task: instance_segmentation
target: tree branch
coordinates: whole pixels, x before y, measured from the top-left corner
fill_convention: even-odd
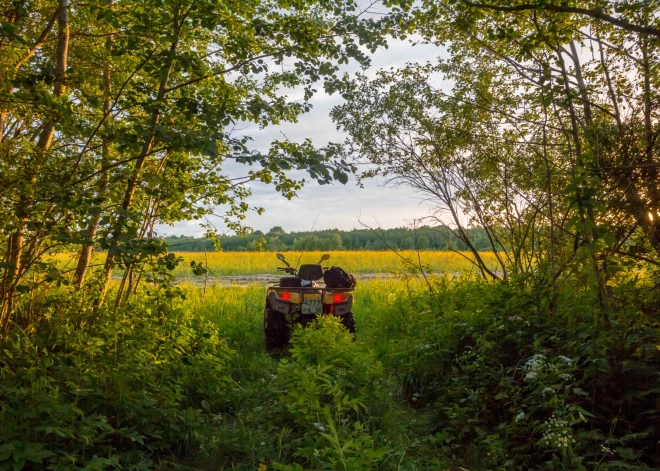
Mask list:
[[[524,4],[512,6],[507,6],[479,3],[475,3],[468,0],[461,0],[465,5],[476,8],[480,8],[509,13],[533,10],[549,11],[559,13],[570,13],[587,16],[596,19],[604,21],[628,31],[654,36],[660,38],[660,29],[647,26],[633,24],[622,18],[618,18],[607,14],[600,10],[593,10],[584,8],[555,5],[549,5],[541,6],[534,4]]]

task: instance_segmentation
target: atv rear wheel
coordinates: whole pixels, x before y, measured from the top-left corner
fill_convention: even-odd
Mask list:
[[[285,315],[270,308],[266,308],[264,314],[264,325],[265,347],[268,352],[272,353],[285,348],[288,346],[290,338],[290,328],[285,319]]]
[[[356,324],[354,316],[355,315],[351,312],[348,313],[340,317],[340,321],[343,326],[350,332],[348,333],[355,334],[356,332]]]

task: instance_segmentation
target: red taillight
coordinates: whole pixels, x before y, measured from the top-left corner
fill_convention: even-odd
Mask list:
[[[286,301],[290,301],[291,297],[291,294],[288,292],[282,292],[281,295],[281,299]]]
[[[343,302],[344,299],[342,295],[340,294],[335,294],[334,297],[334,302],[337,303]]]

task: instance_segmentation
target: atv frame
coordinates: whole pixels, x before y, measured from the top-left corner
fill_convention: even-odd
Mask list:
[[[270,352],[284,349],[288,346],[293,325],[298,324],[304,326],[312,322],[322,315],[332,315],[337,317],[350,333],[355,334],[355,320],[352,311],[354,300],[352,292],[356,288],[331,288],[315,284],[324,272],[320,264],[314,265],[301,265],[301,274],[316,272],[311,280],[303,280],[296,276],[289,278],[282,278],[279,283],[269,284],[267,288],[264,316],[264,328],[266,349]],[[283,282],[288,280],[309,282],[308,286],[282,286]],[[287,268],[279,269],[293,275],[297,275],[297,271],[289,266],[279,253],[278,258],[287,264]],[[322,261],[330,257],[325,255]]]

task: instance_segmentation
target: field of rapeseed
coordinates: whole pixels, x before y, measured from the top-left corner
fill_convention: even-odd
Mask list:
[[[471,261],[473,256],[468,252],[436,251],[401,251],[397,253],[390,251],[332,251],[329,259],[323,266],[340,266],[348,272],[360,274],[373,273],[391,273],[400,274],[409,272],[413,266],[422,266],[426,272],[436,274],[464,274],[477,273]],[[176,277],[193,277],[193,271],[190,265],[192,261],[199,263],[208,268],[209,276],[228,276],[270,274],[277,274],[277,267],[284,265],[276,259],[276,252],[211,252],[207,253],[193,252],[172,252],[182,260],[173,272]],[[306,252],[302,254],[288,251],[285,255],[293,267],[301,263],[317,263],[324,252]],[[61,269],[65,271],[75,268],[75,254],[60,253],[54,256],[60,263]],[[94,264],[102,264],[105,259],[105,253],[97,253],[94,258]],[[482,252],[481,257],[487,261],[495,261],[492,253]],[[114,270],[115,275],[121,275],[121,270]],[[497,266],[493,263],[493,269]]]
[[[323,266],[340,266],[350,273],[404,273],[410,270],[411,264],[421,265],[431,273],[457,273],[466,274],[475,270],[470,261],[472,257],[469,252],[419,251],[402,251],[397,254],[390,251],[332,251],[329,259]],[[275,252],[216,252],[207,254],[190,252],[178,252],[177,255],[183,257],[184,261],[175,271],[176,276],[193,276],[189,264],[192,260],[207,265],[211,276],[242,275],[277,273],[277,267],[284,266],[275,258]],[[292,266],[302,263],[317,263],[324,252],[309,252],[303,253],[290,252],[285,254]],[[492,254],[485,253],[481,255],[487,260],[493,260]]]

